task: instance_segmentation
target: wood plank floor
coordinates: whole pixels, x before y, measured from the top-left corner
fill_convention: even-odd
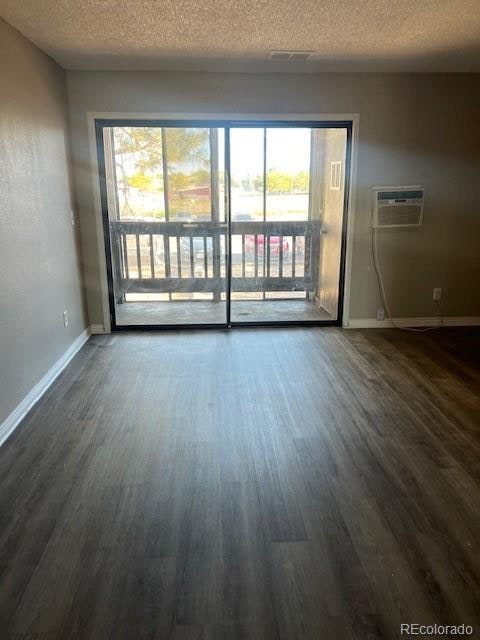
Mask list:
[[[472,329],[444,329],[419,335],[395,330],[344,331],[324,328],[128,334],[92,337],[0,451],[0,637],[11,639],[239,639],[326,640],[400,638],[400,623],[472,624],[480,638],[480,331]]]

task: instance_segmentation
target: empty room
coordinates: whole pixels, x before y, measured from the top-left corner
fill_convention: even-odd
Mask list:
[[[480,637],[480,6],[477,0],[340,0],[336,1],[246,0],[0,0],[0,640],[373,640]]]

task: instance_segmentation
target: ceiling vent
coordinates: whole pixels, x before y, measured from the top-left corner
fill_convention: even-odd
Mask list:
[[[273,60],[305,61],[310,59],[314,55],[315,51],[306,51],[284,50],[271,50],[268,56],[268,59]]]
[[[373,187],[374,197],[373,224],[375,228],[417,227],[422,225],[424,198],[424,191],[423,186],[416,186],[380,187]]]

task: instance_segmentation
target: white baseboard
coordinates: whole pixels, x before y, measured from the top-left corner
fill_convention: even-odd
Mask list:
[[[102,334],[106,333],[106,332],[103,325],[99,324],[93,324],[89,327],[91,335]]]
[[[394,318],[394,323],[399,327],[418,327],[441,326],[441,320],[437,317],[428,317],[420,318]],[[378,320],[371,318],[365,319],[350,319],[348,323],[343,328],[355,329],[364,328],[393,328],[394,326],[391,320]],[[480,317],[446,317],[443,321],[443,326],[480,326]]]
[[[43,395],[88,339],[91,333],[90,328],[86,328],[80,335],[70,346],[44,376],[32,389],[28,394],[17,406],[0,426],[0,446],[2,446],[18,425]]]

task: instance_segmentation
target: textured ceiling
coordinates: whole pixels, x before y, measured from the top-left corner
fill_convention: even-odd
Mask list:
[[[0,0],[0,15],[67,69],[159,69],[265,71],[430,71],[480,71],[480,0],[172,0]],[[268,61],[266,56],[271,49],[311,50],[317,52],[308,62]]]

